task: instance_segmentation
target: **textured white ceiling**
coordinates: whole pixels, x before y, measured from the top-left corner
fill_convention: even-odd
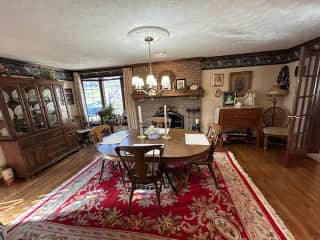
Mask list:
[[[213,56],[288,48],[316,37],[320,36],[320,0],[187,0],[85,0],[0,0],[0,56],[30,61],[67,69],[78,69],[117,66],[147,61],[147,49],[144,43],[129,41],[126,34],[130,29],[143,25],[155,25],[163,27],[170,31],[170,39],[157,43],[151,47],[153,52],[166,52],[167,56],[153,59],[156,61],[203,56]]]

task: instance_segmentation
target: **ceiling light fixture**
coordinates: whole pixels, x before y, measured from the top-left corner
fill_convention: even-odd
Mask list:
[[[151,42],[155,41],[159,41],[165,38],[169,38],[169,32],[165,29],[159,27],[153,26],[145,26],[141,27],[135,28],[128,32],[128,38],[134,40],[141,39],[142,36],[144,36],[144,40],[148,45],[149,68],[149,72],[145,80],[147,87],[144,87],[144,80],[138,76],[132,76],[132,84],[138,93],[144,93],[152,97],[156,96],[163,90],[170,88],[170,80],[169,76],[163,75],[161,81],[162,89],[159,89],[157,80],[154,75],[152,69],[151,46]]]

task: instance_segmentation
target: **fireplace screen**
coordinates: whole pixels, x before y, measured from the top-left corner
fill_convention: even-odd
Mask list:
[[[170,110],[167,113],[169,118],[171,119],[171,128],[184,128],[184,119],[183,115],[182,115],[177,112]],[[154,116],[155,117],[164,117],[164,114],[163,109],[164,108],[160,109],[159,110]]]

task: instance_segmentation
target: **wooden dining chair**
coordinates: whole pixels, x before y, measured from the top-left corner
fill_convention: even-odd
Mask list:
[[[95,144],[101,143],[103,141],[103,137],[104,137],[113,133],[113,129],[112,126],[104,124],[105,125],[100,125],[95,127],[91,129],[91,136],[94,143]],[[106,161],[107,161],[108,157],[103,155],[101,158],[102,164],[101,162],[101,167],[99,179],[99,182],[101,182]],[[120,161],[121,160],[117,161],[113,159],[113,166],[118,169],[121,175],[122,181],[123,179],[122,169],[121,166]]]
[[[198,167],[205,164],[208,168],[214,181],[215,186],[218,187],[216,179],[213,168],[213,164],[214,156],[215,149],[220,138],[221,138],[222,132],[220,125],[217,124],[212,122],[213,123],[209,123],[208,128],[207,134],[206,135],[207,137],[210,141],[210,147],[208,153],[205,157],[204,159],[188,163],[186,166],[187,176],[187,183],[188,181],[191,170],[192,165],[196,165],[198,169],[198,171],[200,171],[200,167]]]
[[[165,118],[163,117],[151,117],[145,120],[148,122],[146,123],[151,124],[158,128],[164,128]],[[167,118],[167,127],[170,128],[172,120],[170,119],[172,118]]]
[[[123,165],[127,173],[128,178],[131,183],[130,195],[128,208],[128,212],[130,213],[133,195],[135,189],[138,189],[138,185],[148,185],[153,184],[155,188],[158,206],[161,214],[160,197],[160,193],[162,189],[163,173],[163,165],[162,158],[164,146],[160,144],[156,145],[140,146],[119,146],[114,149],[120,158]]]

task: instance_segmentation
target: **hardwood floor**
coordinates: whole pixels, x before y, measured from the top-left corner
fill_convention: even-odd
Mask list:
[[[262,148],[258,148],[253,145],[241,144],[225,145],[223,150],[229,150],[233,152],[238,161],[267,199],[290,230],[295,236],[297,240],[313,240],[320,239],[320,230],[319,226],[320,214],[320,164],[307,158],[303,159],[288,168],[282,165],[281,160],[284,153],[283,149],[274,147],[265,153]],[[18,181],[12,186],[8,187],[1,183],[0,186],[0,221],[5,224],[9,223],[22,213],[38,200],[44,196],[56,187],[75,174],[96,157],[95,149],[92,146],[76,153],[52,167],[45,170],[27,181]]]
[[[15,218],[28,209],[35,203],[51,191],[78,172],[88,164],[94,160],[96,155],[96,151],[94,147],[90,147],[75,153],[67,158],[27,180],[20,180],[10,187],[6,186],[1,180],[0,189],[0,222],[7,224],[14,220]]]

